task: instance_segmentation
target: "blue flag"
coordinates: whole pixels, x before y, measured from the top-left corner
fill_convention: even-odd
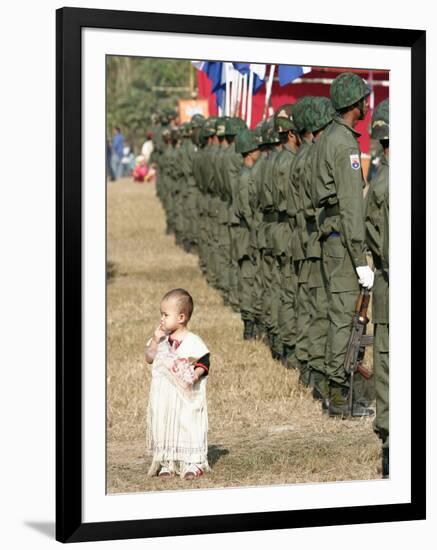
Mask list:
[[[283,86],[295,80],[305,74],[311,71],[311,67],[298,66],[290,65],[278,65],[278,71],[279,85]]]
[[[246,73],[248,76],[251,70],[253,74],[253,93],[255,94],[261,87],[264,82],[265,72],[265,64],[260,64],[238,63],[233,63],[233,65],[241,74],[245,75]]]

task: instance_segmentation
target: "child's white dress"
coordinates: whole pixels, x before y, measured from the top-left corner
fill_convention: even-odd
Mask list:
[[[176,379],[171,372],[172,366],[185,359],[192,365],[209,352],[201,338],[193,333],[188,332],[178,346],[170,344],[166,337],[158,346],[156,355],[152,367],[152,377],[147,418],[147,446],[149,453],[154,454],[148,476],[156,476],[163,464],[173,472],[179,474],[186,467],[191,464],[195,464],[204,471],[209,471],[207,456],[208,447],[207,442],[208,423],[206,393],[207,376],[202,376],[198,382],[186,389]]]

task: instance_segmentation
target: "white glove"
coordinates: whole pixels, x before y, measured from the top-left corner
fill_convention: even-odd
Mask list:
[[[368,266],[361,266],[356,268],[356,271],[358,275],[359,279],[359,284],[365,288],[370,289],[372,288],[374,281],[374,273],[370,267]]]

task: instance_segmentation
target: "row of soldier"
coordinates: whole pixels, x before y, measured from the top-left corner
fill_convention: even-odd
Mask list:
[[[364,80],[354,73],[342,73],[332,82],[330,98],[308,96],[278,109],[273,118],[249,131],[241,119],[233,117],[207,118],[195,114],[190,123],[177,127],[174,123],[175,113],[163,113],[160,130],[155,129],[155,160],[158,165],[157,192],[166,212],[167,229],[186,250],[198,253],[201,267],[209,283],[221,292],[225,303],[242,313],[244,339],[261,338],[268,342],[273,356],[290,368],[298,368],[301,383],[313,387],[313,396],[321,402],[322,411],[332,416],[371,416],[370,402],[376,392],[376,415],[374,427],[383,442],[383,474],[388,475],[388,112],[388,99],[377,106],[372,119],[372,137],[380,141],[384,151],[380,169],[366,196],[356,124],[366,116],[370,91]],[[361,288],[371,289],[375,281],[373,303],[375,384],[370,387],[364,378],[354,384],[352,409],[349,402],[350,380],[344,362],[356,300]],[[369,250],[372,254],[374,269],[369,268],[367,257]]]

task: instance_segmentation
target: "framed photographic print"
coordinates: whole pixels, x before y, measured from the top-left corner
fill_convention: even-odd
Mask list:
[[[57,541],[66,542],[151,537],[425,519],[425,278],[425,31],[69,8],[57,12]],[[388,197],[388,158],[390,163],[390,201]],[[395,365],[388,384],[388,363]]]

